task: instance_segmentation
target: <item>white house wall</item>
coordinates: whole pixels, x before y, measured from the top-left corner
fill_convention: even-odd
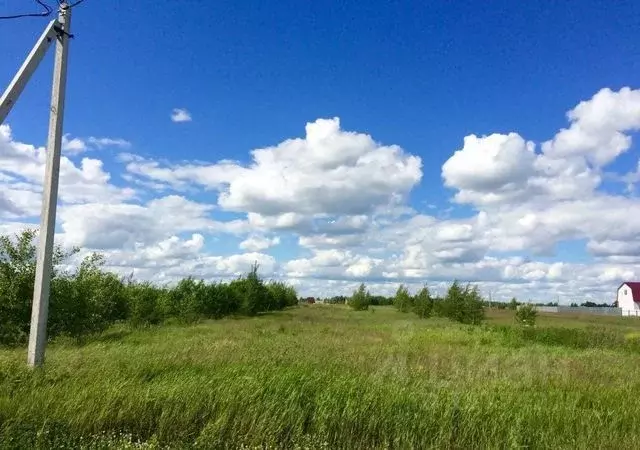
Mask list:
[[[640,310],[638,306],[634,301],[632,290],[624,283],[618,290],[617,295],[618,307],[624,310]]]

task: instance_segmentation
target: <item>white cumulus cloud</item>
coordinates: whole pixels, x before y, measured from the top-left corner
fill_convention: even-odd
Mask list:
[[[244,250],[253,251],[262,251],[267,249],[280,243],[280,238],[277,236],[270,238],[264,236],[256,235],[251,235],[239,244],[239,247]]]
[[[320,215],[369,214],[378,209],[403,203],[411,189],[420,182],[422,174],[420,157],[408,154],[398,146],[378,144],[370,135],[341,130],[339,118],[318,120],[307,124],[305,137],[289,139],[275,146],[251,151],[253,162],[247,167],[228,161],[207,165],[179,165],[163,167],[156,161],[131,161],[126,168],[130,173],[177,187],[192,183],[221,191],[217,203],[226,210],[255,213],[265,217],[296,216],[301,218]]]
[[[242,274],[256,262],[265,276],[292,281],[303,295],[349,294],[363,280],[374,293],[391,294],[402,281],[415,291],[426,282],[436,292],[442,292],[452,279],[475,282],[494,299],[584,301],[611,302],[618,282],[640,277],[640,220],[632,212],[640,209],[640,199],[631,193],[639,179],[635,166],[618,174],[612,171],[612,162],[633,148],[632,134],[640,128],[640,90],[624,88],[617,91],[604,88],[568,111],[568,125],[541,142],[533,142],[516,131],[460,136],[460,146],[452,149],[439,174],[452,199],[442,198],[440,212],[431,199],[425,213],[409,202],[411,192],[425,179],[439,179],[413,152],[432,149],[403,149],[394,144],[378,142],[369,134],[343,129],[338,118],[320,119],[307,123],[303,135],[250,151],[248,164],[227,160],[173,162],[136,156],[128,142],[117,138],[65,137],[66,154],[61,161],[59,227],[58,242],[105,252],[110,269],[159,282],[171,282],[188,275],[209,279],[228,278]],[[45,149],[15,140],[8,126],[0,126],[0,233],[13,232],[38,221]],[[114,163],[105,157],[71,160],[67,155],[108,146],[125,150]],[[562,243],[579,250],[568,261],[556,252]],[[277,245],[278,259],[263,252]],[[107,170],[114,167],[125,172],[121,177]],[[603,180],[620,185],[618,192]]]
[[[188,122],[192,120],[191,114],[190,113],[187,109],[181,108],[174,108],[172,111],[171,115],[171,119],[172,121],[177,123],[184,122]]]
[[[125,139],[104,137],[98,138],[93,136],[86,138],[75,137],[70,139],[68,133],[62,136],[62,151],[66,154],[73,155],[77,155],[86,151],[94,149],[102,149],[108,147],[114,147],[122,149],[126,149],[131,148],[132,144]]]
[[[625,87],[616,92],[608,88],[602,89],[589,100],[580,102],[575,108],[568,112],[567,116],[571,123],[570,127],[562,130],[550,141],[543,143],[543,153],[555,158],[566,158],[574,156],[584,157],[591,163],[597,166],[604,166],[631,147],[631,137],[624,133],[640,129],[640,90],[635,90]]]

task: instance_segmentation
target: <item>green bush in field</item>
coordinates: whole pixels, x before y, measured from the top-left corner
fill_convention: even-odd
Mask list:
[[[528,326],[534,326],[536,321],[537,311],[533,305],[529,304],[521,305],[516,311],[515,316],[515,321],[521,325]]]
[[[206,285],[202,280],[196,282],[192,277],[188,277],[179,281],[174,288],[169,290],[159,298],[159,313],[164,318],[175,318],[184,323],[194,323],[204,316],[206,309],[207,298]]]
[[[508,305],[509,309],[514,310],[514,311],[518,309],[518,306],[519,304],[516,298],[514,296],[509,303]]]
[[[205,298],[204,313],[206,317],[216,319],[238,313],[240,306],[239,299],[235,292],[228,283],[212,283],[205,286],[204,292]]]
[[[465,289],[465,299],[463,312],[457,320],[463,323],[476,324],[479,324],[483,322],[485,318],[485,314],[483,300],[480,294],[477,286],[470,287],[468,285]]]
[[[128,321],[135,327],[159,324],[163,319],[163,308],[161,305],[167,302],[166,296],[168,292],[155,286],[148,282],[130,283],[125,287],[125,293],[128,309]]]
[[[403,312],[407,312],[411,311],[413,304],[413,300],[410,295],[406,287],[402,283],[398,288],[395,295],[394,300],[394,305],[399,311]]]
[[[283,309],[289,306],[295,306],[298,302],[298,297],[295,288],[283,282],[276,281],[272,281],[266,285],[271,298],[270,302],[274,309]]]
[[[102,272],[101,268],[104,264],[104,259],[101,255],[93,253],[84,259],[75,273],[58,275],[52,282],[51,289],[51,298],[48,323],[48,331],[51,336],[66,335],[78,339],[86,335],[103,331],[115,322],[126,318],[127,310],[124,288],[121,280],[115,274]]]
[[[13,239],[7,236],[0,237],[0,344],[11,344],[26,341],[29,330],[30,310],[35,272],[36,247],[32,244],[35,237],[35,231],[27,230]]]
[[[126,312],[120,281],[115,275],[102,273],[101,268],[103,261],[99,255],[91,255],[84,259],[77,271],[71,274],[60,272],[56,267],[80,251],[76,247],[66,251],[56,245],[53,256],[53,267],[50,290],[48,330],[48,337],[64,334],[77,338],[83,335],[102,331],[116,320],[123,318]],[[12,345],[26,342],[29,333],[31,306],[33,294],[37,249],[35,243],[36,231],[28,229],[12,237],[0,235],[0,344]]]
[[[230,286],[239,300],[240,307],[239,312],[244,315],[253,316],[260,312],[269,311],[271,304],[271,298],[268,290],[265,284],[258,274],[258,265],[256,262],[247,275],[231,282]]]
[[[415,296],[413,300],[413,309],[416,314],[421,318],[427,318],[431,316],[433,311],[433,306],[434,302],[430,295],[428,288],[425,285]]]
[[[468,285],[463,289],[457,281],[454,281],[448,290],[444,299],[435,303],[435,309],[439,315],[443,316],[458,322],[468,324],[481,324],[485,317],[483,302],[477,287]]]
[[[254,264],[247,275],[229,283],[214,283],[208,284],[201,280],[197,281],[190,277],[182,280],[173,288],[160,288],[148,282],[136,282],[131,279],[123,280],[116,275],[103,270],[105,262],[103,256],[95,253],[86,257],[74,272],[61,272],[58,266],[80,251],[76,248],[66,251],[56,245],[54,252],[49,306],[48,337],[65,335],[78,339],[89,334],[100,332],[116,322],[125,321],[137,327],[158,324],[166,320],[177,320],[183,323],[191,323],[207,318],[220,318],[233,314],[255,315],[261,312],[280,309],[297,304],[297,294],[294,288],[282,282],[274,281],[266,285],[257,273],[258,265]],[[36,261],[35,230],[26,230],[12,237],[0,235],[0,345],[24,344],[28,338]]]
[[[464,290],[457,281],[455,281],[449,288],[446,295],[441,304],[440,310],[441,314],[453,320],[460,321],[459,319],[464,313],[464,309],[465,297]]]
[[[359,311],[368,309],[371,301],[370,299],[371,295],[366,288],[364,283],[361,283],[357,290],[353,293],[348,302],[349,306],[354,310]]]

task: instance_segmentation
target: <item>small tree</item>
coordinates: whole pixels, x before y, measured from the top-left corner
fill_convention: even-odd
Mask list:
[[[527,326],[534,326],[536,321],[537,314],[537,310],[535,308],[532,304],[526,304],[519,307],[516,312],[515,315],[516,322],[522,325]]]
[[[159,324],[163,318],[160,306],[163,302],[165,296],[170,295],[167,291],[154,286],[149,282],[145,282],[137,283],[132,281],[125,285],[124,292],[127,302],[129,322],[134,326],[138,327]]]
[[[467,286],[464,291],[464,304],[462,317],[459,322],[477,325],[482,323],[485,318],[485,314],[482,296],[480,295],[478,287],[475,285],[472,287]]]
[[[464,306],[464,290],[456,279],[452,284],[447,291],[446,295],[441,304],[441,314],[453,320],[460,321]]]
[[[253,316],[261,312],[269,310],[271,306],[271,297],[265,284],[258,274],[258,269],[259,265],[255,262],[246,276],[231,282],[230,285],[239,301],[239,312],[244,315]]]
[[[205,307],[205,316],[218,319],[229,315],[237,313],[240,307],[240,301],[236,292],[230,284],[226,283],[211,283],[205,287],[205,294],[206,298]]]
[[[282,281],[272,281],[266,285],[271,299],[272,308],[280,310],[286,307],[296,305],[298,302],[298,296],[295,288]]]
[[[433,309],[433,300],[430,295],[428,288],[425,285],[416,295],[413,300],[413,304],[414,312],[421,318],[427,318],[431,316]]]
[[[363,310],[367,310],[370,304],[370,299],[371,295],[366,289],[365,284],[361,283],[359,287],[353,294],[350,298],[348,302],[349,306],[353,309],[357,311]]]
[[[199,320],[205,314],[207,306],[206,285],[202,280],[197,281],[190,277],[180,280],[178,284],[159,299],[158,307],[164,319],[175,317],[180,321],[186,323],[193,323]]]
[[[123,283],[115,274],[101,271],[106,261],[101,254],[94,253],[85,257],[75,273],[59,275],[52,281],[51,296],[48,325],[50,335],[65,334],[77,339],[89,334],[102,331],[115,322],[126,318],[127,306]]]
[[[509,309],[514,310],[514,311],[517,310],[519,304],[516,298],[514,296],[509,303],[508,305]]]
[[[409,312],[413,305],[413,301],[406,287],[402,283],[397,290],[393,301],[394,305],[399,311],[404,312]]]
[[[463,289],[457,281],[455,280],[449,288],[445,298],[438,304],[438,313],[452,320],[468,324],[479,324],[484,320],[485,316],[483,302],[477,287],[468,285]]]
[[[35,242],[37,231],[33,229],[27,229],[12,236],[0,236],[0,344],[7,344],[12,345],[25,342],[28,337],[30,324],[31,306],[33,295],[37,248]],[[67,250],[56,244],[54,248],[50,308],[50,316],[55,314],[55,309],[60,298],[56,295],[57,289],[56,282],[60,274],[57,266],[80,251],[77,247]],[[48,321],[48,336],[53,337],[57,331],[54,318]]]

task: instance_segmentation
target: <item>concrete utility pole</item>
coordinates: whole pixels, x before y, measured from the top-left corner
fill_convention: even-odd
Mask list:
[[[54,241],[61,149],[69,40],[70,36],[71,10],[64,2],[60,7],[58,20],[60,29],[58,33],[56,45],[49,126],[47,145],[46,165],[43,189],[43,194],[34,290],[28,351],[28,365],[32,367],[38,367],[43,364],[47,337],[47,326],[53,246]]]
[[[65,2],[60,3],[58,18],[49,23],[0,99],[0,124],[2,124],[54,40],[56,44],[51,103],[43,194],[41,220],[36,266],[36,271],[28,349],[28,366],[37,367],[43,365],[47,336],[47,328],[48,310],[57,201],[66,83],[67,63],[69,39],[73,37],[70,33],[71,9],[81,1],[77,1],[70,5]]]

